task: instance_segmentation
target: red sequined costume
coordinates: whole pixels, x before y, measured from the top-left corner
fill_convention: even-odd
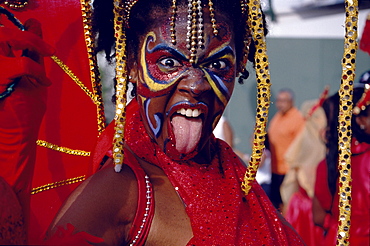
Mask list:
[[[176,162],[172,160],[152,141],[146,133],[140,117],[139,110],[136,102],[132,102],[127,111],[126,141],[135,154],[162,168],[174,187],[178,187],[177,191],[186,205],[186,212],[190,218],[194,236],[187,245],[264,245],[301,245],[299,238],[292,230],[281,221],[276,211],[259,185],[255,181],[248,196],[244,195],[241,189],[245,168],[237,156],[225,142],[213,138],[212,149],[214,157],[211,163],[207,165],[200,165],[190,160],[181,162]]]
[[[17,195],[24,210],[24,215],[29,224],[28,236],[30,244],[38,244],[42,239],[41,235],[45,232],[61,205],[78,184],[92,173],[89,155],[93,149],[98,135],[97,106],[87,93],[64,70],[50,57],[44,57],[46,75],[51,81],[51,85],[47,89],[49,95],[46,99],[45,87],[41,88],[30,84],[18,84],[12,94],[0,101],[0,174],[14,190]],[[83,13],[80,0],[29,0],[26,7],[13,10],[4,1],[0,1],[0,5],[11,12],[24,24],[31,18],[36,19],[41,25],[43,40],[55,49],[54,55],[73,72],[76,78],[80,80],[85,89],[95,95],[91,77],[92,71],[89,65],[88,52],[84,34]],[[2,62],[5,57],[0,53],[1,74],[4,70],[9,73],[18,74],[22,69],[22,65],[16,66],[8,62]],[[8,28],[18,29],[8,21],[2,14],[0,22],[5,26],[0,28],[4,31]],[[10,38],[6,34],[0,33],[0,42]],[[3,85],[4,81],[0,81],[0,93],[4,91],[7,85]],[[47,148],[40,145],[47,145],[53,148]]]
[[[368,246],[370,242],[370,178],[370,144],[364,143],[358,143],[355,138],[353,140],[351,149],[352,151],[351,167],[352,173],[352,181],[351,218],[350,237],[349,241],[351,245],[362,246]],[[327,211],[328,213],[325,220],[324,228],[328,231],[325,239],[322,245],[335,245],[337,233],[339,213],[338,205],[339,201],[338,194],[336,191],[334,198],[331,194],[328,187],[327,176],[327,168],[325,160],[319,164],[317,171],[317,177],[315,187],[315,195],[318,199],[323,209]]]
[[[22,245],[26,243],[26,235],[25,229],[23,225],[23,215],[22,210],[17,197],[12,189],[8,183],[0,176],[0,245]],[[11,230],[8,229],[11,228]]]
[[[225,142],[212,138],[212,150],[214,157],[211,163],[206,165],[200,165],[190,160],[186,161],[173,161],[153,142],[147,134],[141,119],[138,103],[134,99],[127,108],[125,134],[126,143],[136,155],[163,169],[174,187],[178,188],[178,192],[186,206],[186,211],[190,219],[194,237],[186,245],[269,245],[273,246],[282,245],[304,245],[298,235],[291,228],[285,220],[281,218],[276,210],[272,205],[261,187],[255,181],[249,194],[245,196],[241,189],[241,184],[245,171],[245,167],[233,151]],[[114,132],[111,125],[101,139],[107,143],[99,143],[100,154],[104,145],[106,152],[111,146],[111,142],[107,141]],[[142,170],[138,163],[129,155],[124,159],[137,175],[137,170]],[[150,223],[146,223],[145,228],[150,227]],[[145,212],[138,210],[137,215]],[[136,235],[129,235],[130,239]]]

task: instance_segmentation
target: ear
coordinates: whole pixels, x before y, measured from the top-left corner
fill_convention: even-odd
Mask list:
[[[362,129],[365,127],[367,122],[366,121],[366,117],[364,116],[357,116],[355,119],[356,122],[360,127]]]
[[[139,80],[138,79],[138,67],[136,62],[133,62],[133,63],[130,67],[129,71],[130,81],[131,82],[136,84]]]
[[[319,134],[320,138],[321,139],[323,143],[327,143],[326,133],[328,126],[326,127],[324,127],[319,130]]]

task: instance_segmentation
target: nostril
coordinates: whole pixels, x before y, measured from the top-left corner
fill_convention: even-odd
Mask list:
[[[203,90],[201,90],[193,87],[193,88],[190,89],[190,90],[193,94],[198,95],[203,94],[201,93],[205,91]]]

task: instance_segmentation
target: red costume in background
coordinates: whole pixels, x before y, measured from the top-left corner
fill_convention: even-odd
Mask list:
[[[370,56],[370,13],[369,13],[365,22],[365,27],[364,27],[360,41],[359,48],[363,51],[369,54]]]
[[[46,97],[46,89],[28,84],[18,84],[12,94],[0,101],[0,174],[11,186],[19,198],[24,211],[24,215],[29,224],[29,244],[36,244],[41,241],[41,236],[47,228],[63,202],[79,183],[92,174],[89,154],[95,144],[98,135],[98,123],[97,106],[81,87],[49,57],[44,58],[46,75],[52,82],[51,86],[47,88],[49,97]],[[61,60],[74,74],[90,92],[94,91],[90,76],[91,72],[89,64],[87,45],[85,41],[81,2],[76,0],[51,0],[35,1],[29,0],[27,6],[14,11],[10,10],[22,23],[31,18],[37,19],[41,24],[43,40],[55,48],[55,56]],[[20,68],[16,66],[7,68],[16,71]],[[41,145],[53,146],[53,149],[40,146]],[[17,27],[4,23],[5,27]],[[38,128],[41,122],[41,127],[38,135]],[[4,3],[0,5],[9,8]],[[3,17],[0,21],[6,21]],[[41,116],[45,112],[44,118]]]
[[[307,246],[316,246],[321,245],[323,238],[323,231],[321,227],[315,226],[313,222],[312,207],[312,198],[310,198],[305,190],[301,187],[299,187],[299,191],[295,192],[292,196],[285,214],[286,219],[300,235]]]
[[[350,235],[349,241],[351,245],[362,246],[368,246],[370,242],[370,178],[370,144],[364,143],[358,143],[357,140],[353,139],[351,150],[352,150],[351,166],[352,178],[351,220]],[[339,202],[338,193],[336,192],[334,197],[332,196],[328,187],[327,178],[327,166],[325,160],[319,164],[317,171],[317,175],[315,187],[315,194],[324,210],[328,212],[327,216],[325,220],[324,228],[328,231],[325,239],[322,245],[335,245],[337,233],[339,213],[338,204]]]
[[[22,209],[16,196],[13,190],[5,180],[0,176],[0,245],[22,245],[26,243],[26,233],[25,229],[23,225],[23,218]],[[11,230],[8,229],[11,228]]]

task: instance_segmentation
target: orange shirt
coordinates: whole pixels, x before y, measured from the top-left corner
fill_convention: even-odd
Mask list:
[[[288,169],[288,166],[284,159],[284,155],[288,148],[291,143],[301,130],[304,124],[304,119],[300,112],[297,108],[293,107],[284,115],[279,112],[277,112],[271,121],[268,130],[271,152],[271,161],[272,159],[271,167],[272,173],[283,175],[287,173]]]

